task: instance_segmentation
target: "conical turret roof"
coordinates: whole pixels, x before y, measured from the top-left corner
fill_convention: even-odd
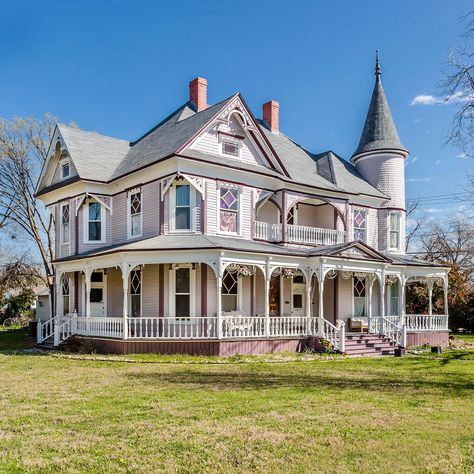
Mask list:
[[[353,159],[357,155],[367,152],[373,151],[390,150],[399,150],[405,152],[409,152],[401,143],[395,126],[380,78],[381,72],[377,50],[376,63],[376,72],[375,70],[376,79],[373,92],[359,144],[353,155]]]

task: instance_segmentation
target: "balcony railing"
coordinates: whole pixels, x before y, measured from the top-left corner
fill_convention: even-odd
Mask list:
[[[333,245],[345,242],[345,232],[337,230],[305,226],[295,225],[288,225],[288,241],[292,243],[319,245]],[[255,220],[254,231],[255,238],[272,242],[280,242],[283,240],[282,235],[282,224],[272,224]]]

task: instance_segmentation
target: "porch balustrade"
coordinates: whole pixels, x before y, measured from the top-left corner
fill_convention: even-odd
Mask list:
[[[345,232],[338,230],[328,229],[297,225],[288,225],[288,242],[295,243],[321,245],[333,245],[345,242]],[[272,224],[255,220],[254,227],[254,238],[274,242],[279,242],[283,240],[282,231],[282,224]]]
[[[448,330],[448,315],[405,315],[405,323],[408,330],[417,331],[439,331]]]

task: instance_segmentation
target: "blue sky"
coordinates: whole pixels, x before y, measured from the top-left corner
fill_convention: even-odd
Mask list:
[[[81,128],[131,140],[137,138],[187,99],[189,80],[199,75],[208,79],[208,101],[213,104],[239,90],[257,117],[261,115],[261,104],[270,99],[280,101],[280,128],[313,152],[331,149],[348,159],[357,145],[373,86],[375,48],[380,49],[383,83],[402,142],[412,152],[406,168],[408,195],[427,196],[458,192],[466,173],[474,167],[474,160],[458,158],[458,150],[443,146],[455,105],[410,105],[418,95],[440,95],[436,87],[442,76],[442,67],[450,49],[457,44],[461,31],[460,16],[472,7],[472,3],[464,0],[399,1],[178,1],[26,1],[4,2],[0,22],[0,47],[2,62],[0,81],[0,115],[8,118],[17,115],[39,115],[50,111],[64,122],[75,121]],[[439,204],[426,204],[423,209],[433,215],[443,215],[456,209],[461,203]]]

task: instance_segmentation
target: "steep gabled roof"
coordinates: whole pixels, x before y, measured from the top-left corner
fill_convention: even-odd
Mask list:
[[[381,71],[378,58],[378,53],[377,51],[376,66],[376,80],[372,95],[364,126],[358,146],[352,157],[370,151],[399,150],[405,153],[409,151],[404,147],[400,141],[392,116],[384,91],[381,81]]]

